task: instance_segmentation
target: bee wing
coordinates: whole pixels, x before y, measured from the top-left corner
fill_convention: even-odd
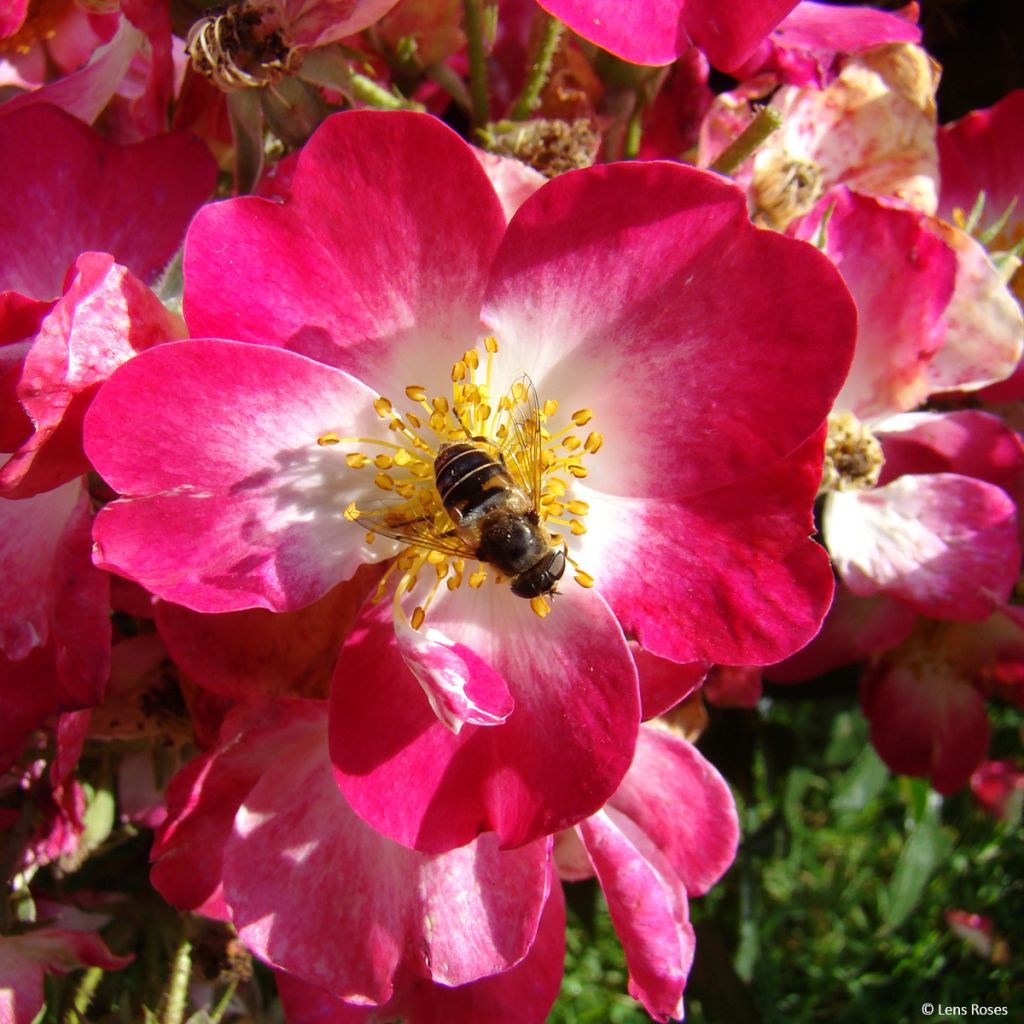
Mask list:
[[[420,514],[408,509],[406,502],[394,502],[383,499],[364,508],[360,508],[354,522],[372,532],[404,543],[458,557],[470,559],[476,559],[476,551],[449,529],[441,528],[434,517]]]
[[[542,488],[543,462],[543,440],[541,408],[535,387],[529,377],[523,373],[511,386],[499,405],[499,413],[496,425],[501,450],[507,466],[511,469],[531,501],[534,511],[539,511]]]

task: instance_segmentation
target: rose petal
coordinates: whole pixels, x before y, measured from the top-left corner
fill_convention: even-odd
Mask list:
[[[16,100],[6,104],[0,122],[0,148],[6,155],[0,167],[0,191],[10,199],[0,212],[0,287],[43,299],[61,295],[66,269],[83,251],[105,251],[149,284],[180,247],[188,220],[213,189],[216,167],[201,143],[181,133],[162,135],[131,146],[114,146],[70,115],[43,105],[12,113]],[[154,218],[154,201],[159,205],[159,216]]]
[[[438,721],[397,650],[390,615],[381,608],[365,615],[344,647],[331,692],[331,750],[339,785],[357,813],[375,828],[403,844],[427,851],[449,849],[467,842],[482,830],[495,829],[506,846],[514,846],[565,827],[599,808],[618,785],[632,757],[639,712],[635,667],[616,621],[596,593],[572,587],[556,598],[551,614],[540,621],[527,604],[504,588],[486,585],[478,590],[459,589],[431,608],[426,621],[479,656],[504,679],[516,707],[503,724],[491,727],[466,725],[456,737]]]
[[[985,482],[952,474],[903,476],[888,485],[864,492],[834,493],[828,496],[821,524],[836,567],[853,593],[863,596],[883,593],[905,602],[925,616],[964,620],[983,619],[1010,594],[1017,577],[1020,556],[1015,505],[1001,489]]]
[[[375,394],[348,375],[286,351],[220,340],[161,345],[122,365],[100,392],[86,416],[85,445],[92,463],[110,485],[127,496],[102,510],[96,524],[97,563],[137,580],[158,596],[205,612],[226,612],[254,606],[286,611],[312,603],[368,559],[360,531],[343,517],[348,502],[379,494],[370,478],[352,473],[339,451],[317,445],[317,438],[333,430],[340,436],[364,437],[380,428],[372,406]],[[182,561],[182,545],[188,545],[189,558]]]
[[[193,335],[222,336],[291,348],[344,369],[393,399],[408,384],[450,387],[450,363],[478,340],[480,303],[487,269],[505,224],[498,198],[470,148],[440,121],[421,115],[398,112],[349,111],[328,119],[304,148],[294,176],[290,201],[280,204],[250,197],[208,206],[194,219],[185,250],[185,316]],[[267,253],[287,254],[287,258],[267,258]]]
[[[588,485],[604,493],[627,497],[676,496],[707,491],[763,469],[802,443],[823,422],[852,355],[855,312],[832,266],[812,248],[750,226],[741,192],[716,176],[679,165],[653,162],[604,166],[554,179],[527,200],[513,219],[497,256],[483,314],[501,343],[498,364],[506,386],[526,368],[542,400],[555,397],[566,411],[592,406],[595,428],[604,435],[604,446],[588,468]]]

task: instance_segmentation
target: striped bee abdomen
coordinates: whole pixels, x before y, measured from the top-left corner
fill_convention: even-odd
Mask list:
[[[456,523],[477,518],[492,506],[506,501],[508,492],[517,488],[505,467],[481,448],[470,442],[457,442],[441,447],[435,461],[435,484],[442,503]]]

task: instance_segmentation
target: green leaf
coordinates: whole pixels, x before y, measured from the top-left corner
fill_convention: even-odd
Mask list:
[[[900,854],[887,893],[887,909],[883,922],[883,931],[893,931],[906,920],[917,905],[930,879],[937,867],[947,860],[952,850],[952,842],[942,830],[933,813],[918,822],[911,832]]]
[[[847,771],[840,776],[835,785],[835,792],[830,804],[836,812],[856,812],[864,809],[879,796],[888,781],[890,772],[870,745],[864,748]]]

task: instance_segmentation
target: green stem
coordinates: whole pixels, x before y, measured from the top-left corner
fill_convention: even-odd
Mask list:
[[[481,0],[463,0],[464,26],[467,42],[470,70],[470,89],[474,127],[481,128],[487,124],[490,118],[490,114],[484,34],[484,20]]]
[[[237,978],[231,981],[211,1011],[208,1018],[209,1024],[219,1024],[238,986]]]
[[[81,1024],[88,1019],[86,1015],[100,983],[104,975],[103,969],[99,967],[90,967],[84,973],[74,992],[71,1005],[63,1019],[63,1024]]]
[[[712,164],[711,169],[723,175],[730,175],[765,142],[768,137],[781,127],[783,119],[779,110],[769,105],[761,109],[736,140],[726,148]]]
[[[537,103],[540,93],[549,77],[555,52],[558,46],[564,26],[557,18],[545,16],[541,38],[527,71],[527,77],[521,92],[510,111],[508,117],[513,120],[522,120],[528,117]]]
[[[639,152],[642,133],[642,109],[637,109],[627,123],[624,145],[624,158],[629,159],[635,159]]]
[[[362,74],[353,71],[351,75],[351,89],[354,98],[376,109],[391,110],[416,110],[420,111],[424,109],[421,104],[400,97],[379,85],[370,78]]]
[[[192,945],[187,938],[183,937],[176,951],[168,986],[164,1015],[162,1024],[182,1024],[185,1015],[188,984],[191,972],[191,959]]]

